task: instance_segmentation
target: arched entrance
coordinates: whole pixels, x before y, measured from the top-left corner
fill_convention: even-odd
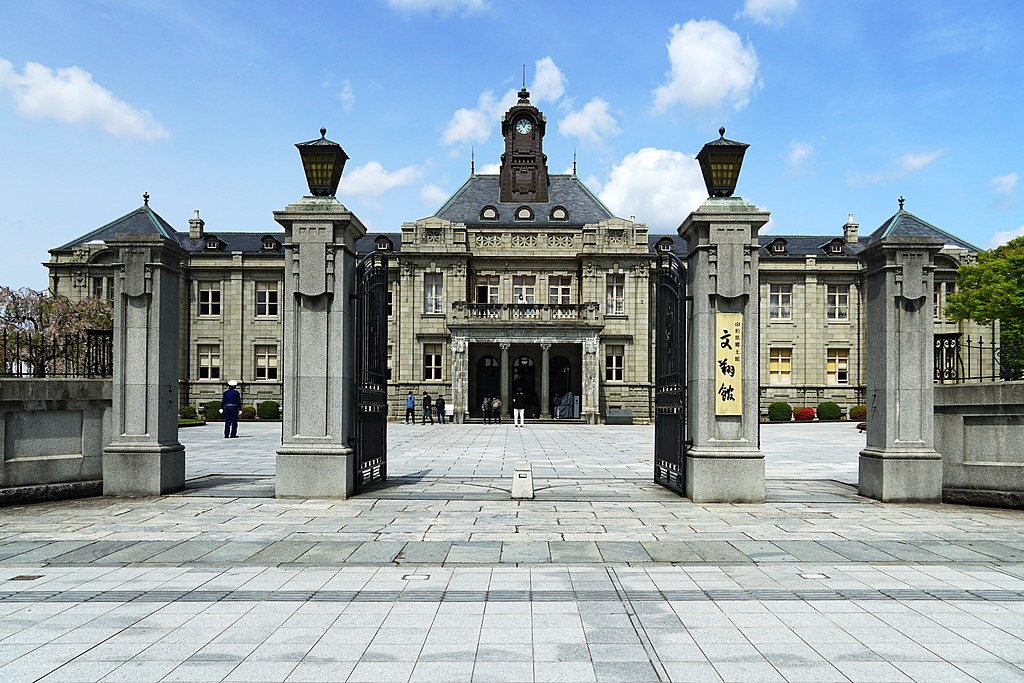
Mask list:
[[[475,377],[476,381],[476,392],[475,399],[469,407],[471,413],[478,413],[482,415],[482,405],[484,397],[494,397],[499,395],[500,389],[500,365],[498,359],[490,355],[484,355],[477,360]]]
[[[536,369],[534,361],[531,357],[525,355],[517,357],[512,366],[511,385],[510,389],[511,395],[515,395],[520,389],[526,397],[528,406],[526,410],[527,416],[534,418],[539,415],[539,399],[536,387]]]

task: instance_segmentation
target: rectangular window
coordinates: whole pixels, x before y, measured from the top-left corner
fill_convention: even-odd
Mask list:
[[[198,367],[200,380],[216,380],[220,379],[220,349],[219,345],[202,344],[204,345],[198,345]]]
[[[431,314],[440,314],[444,313],[443,304],[443,273],[424,273],[424,313]]]
[[[571,294],[572,278],[568,276],[549,276],[549,304],[570,304],[571,300]]]
[[[255,345],[255,379],[258,381],[276,381],[278,378],[278,351],[276,345]]]
[[[623,381],[624,354],[624,345],[606,345],[606,381]]]
[[[198,311],[198,315],[202,317],[216,317],[221,315],[221,291],[219,282],[199,282]]]
[[[849,385],[849,379],[848,375],[849,353],[849,349],[828,349],[827,354],[827,367],[826,372],[828,385]]]
[[[608,274],[606,277],[606,315],[624,315],[624,290],[625,278],[624,274]]]
[[[92,277],[92,298],[102,301],[105,301],[112,306],[114,297],[114,277]]]
[[[941,309],[941,303],[942,295],[941,297],[942,283],[940,282],[934,282],[933,287],[933,319],[938,320],[940,319]]]
[[[792,349],[788,348],[771,348],[769,355],[769,384],[776,385],[788,385],[792,383]]]
[[[792,293],[792,286],[787,284],[769,284],[769,318],[772,320],[791,320]]]
[[[849,320],[849,285],[827,285],[827,299],[826,304],[828,320],[841,321]]]
[[[392,378],[392,345],[387,345],[386,374],[386,378],[389,382]]]
[[[513,291],[514,303],[521,304],[531,304],[535,303],[535,290],[536,278],[533,276],[515,276],[513,279]]]
[[[391,317],[393,314],[393,292],[390,290],[388,290],[386,300],[386,313],[387,317]]]
[[[442,368],[443,344],[424,344],[424,380],[442,380]]]
[[[476,303],[499,303],[499,276],[478,276],[476,279]]]
[[[278,282],[274,281],[256,282],[256,317],[278,317],[278,307],[279,293]]]
[[[104,277],[92,277],[92,298],[99,300],[104,300]]]

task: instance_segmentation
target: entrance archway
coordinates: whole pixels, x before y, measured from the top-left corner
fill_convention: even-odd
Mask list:
[[[517,358],[512,364],[511,373],[511,396],[521,389],[527,400],[527,416],[536,417],[539,413],[539,399],[536,387],[536,369],[534,361],[531,357],[524,355]]]
[[[476,381],[476,394],[475,399],[470,406],[470,411],[475,412],[479,411],[482,415],[482,405],[484,397],[494,397],[499,395],[500,389],[500,363],[496,357],[489,355],[484,355],[477,360],[475,377]]]

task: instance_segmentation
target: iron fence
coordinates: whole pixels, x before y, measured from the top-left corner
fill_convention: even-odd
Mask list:
[[[20,331],[0,330],[0,377],[15,378],[105,378],[113,375],[113,330],[88,330],[81,334],[49,338],[45,335]]]
[[[991,335],[986,342],[984,335],[973,339],[969,336],[962,340],[962,333],[934,334],[934,381],[941,383],[986,382],[1019,380],[1024,379],[1024,349],[1013,345],[1000,344],[996,337]]]

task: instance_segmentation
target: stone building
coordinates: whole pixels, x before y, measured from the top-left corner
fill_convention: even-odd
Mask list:
[[[479,419],[483,396],[499,396],[507,410],[513,393],[521,388],[529,403],[528,416],[543,419],[558,417],[600,422],[609,408],[631,409],[636,422],[650,422],[653,408],[654,270],[658,251],[672,251],[685,260],[686,244],[676,235],[652,235],[645,224],[616,216],[573,174],[549,174],[543,148],[546,120],[523,89],[500,123],[505,143],[499,174],[472,174],[434,215],[402,224],[400,233],[369,234],[356,244],[358,252],[389,251],[389,395],[393,419],[402,418],[406,393],[443,395],[458,419]],[[281,400],[282,233],[207,232],[197,210],[187,232],[177,232],[149,206],[148,195],[140,208],[49,252],[50,290],[73,298],[113,296],[113,256],[103,242],[120,233],[154,233],[177,240],[189,255],[181,270],[181,398],[192,405],[219,398],[227,379],[238,379],[246,401]],[[865,401],[864,265],[859,254],[873,240],[889,235],[927,236],[945,244],[938,258],[934,307],[936,332],[987,333],[968,324],[945,322],[942,312],[946,294],[952,291],[957,266],[974,259],[978,248],[906,212],[901,198],[899,211],[863,239],[852,215],[836,234],[813,236],[763,234],[760,238],[760,376],[762,412],[775,399],[804,407],[832,399],[845,408]]]

